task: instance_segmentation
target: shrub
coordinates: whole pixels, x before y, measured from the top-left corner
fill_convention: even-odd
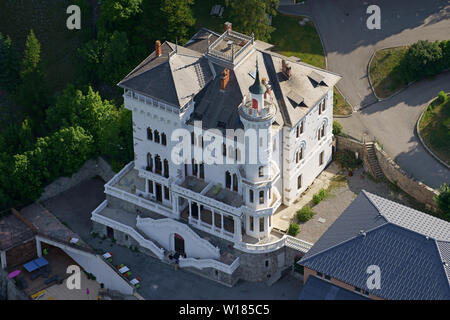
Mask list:
[[[298,221],[303,223],[308,221],[309,220],[314,216],[315,212],[308,206],[304,206],[303,208],[297,211],[297,217]]]
[[[339,150],[341,151],[337,151],[336,156],[337,161],[345,168],[352,169],[356,168],[362,164],[362,163],[361,159],[356,158],[354,153],[352,151],[348,150]]]
[[[322,188],[322,189],[319,190],[319,192],[313,195],[313,203],[316,205],[321,201],[325,199],[327,194],[326,190]]]
[[[343,127],[338,121],[334,120],[333,123],[333,127],[332,131],[334,135],[340,135],[342,133],[343,129]]]
[[[437,204],[439,208],[444,215],[444,218],[449,221],[450,221],[450,186],[445,183],[440,187],[440,193],[439,195],[434,197],[434,200]]]
[[[295,223],[291,223],[289,227],[288,234],[292,236],[296,236],[299,232],[300,231],[300,227],[299,225]]]
[[[448,96],[447,95],[444,91],[440,91],[438,95],[438,97],[437,101],[440,105],[441,104],[447,101],[448,100]]]

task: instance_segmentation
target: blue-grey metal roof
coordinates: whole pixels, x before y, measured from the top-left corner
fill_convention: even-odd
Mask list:
[[[299,296],[299,300],[368,300],[368,298],[362,295],[337,286],[327,281],[322,279],[315,276],[309,276],[307,281],[305,285],[302,289]]]
[[[450,240],[449,223],[366,192],[362,191],[352,203],[303,258],[299,263],[308,268],[321,272],[341,281],[368,291],[379,297],[387,299],[450,299],[450,282],[448,262],[450,258]],[[376,265],[380,267],[381,273],[381,289],[367,289],[366,282],[369,276],[366,268],[371,265]],[[421,226],[420,223],[428,223],[428,226]]]

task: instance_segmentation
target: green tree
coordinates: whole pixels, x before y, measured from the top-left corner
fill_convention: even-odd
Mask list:
[[[11,38],[0,33],[0,87],[5,89],[9,91],[15,88],[18,82],[19,76],[19,60],[17,52],[12,43]]]
[[[15,93],[16,99],[18,104],[23,106],[35,125],[34,130],[42,134],[43,130],[41,125],[43,121],[46,107],[48,106],[49,92],[46,83],[46,76],[42,69],[40,57],[40,44],[32,29],[27,38],[25,46],[20,75],[21,83],[17,88]]]
[[[195,23],[195,19],[193,16],[192,11],[190,6],[194,2],[191,0],[162,0],[160,9],[160,13],[161,17],[164,22],[160,26],[166,39],[174,42],[178,38],[179,43],[183,44],[188,41],[188,37],[191,30]]]
[[[114,31],[106,46],[100,67],[99,74],[100,78],[109,84],[114,86],[125,76],[126,76],[133,67],[134,62],[131,58],[129,44],[127,36],[125,32]]]
[[[409,47],[403,59],[400,67],[404,76],[406,82],[420,79],[424,77],[434,75],[442,71],[442,57],[443,59],[442,49],[437,41],[436,42],[424,41],[422,40],[415,43]]]
[[[231,8],[231,15],[233,23],[233,28],[243,33],[248,34],[254,33],[255,38],[264,41],[270,41],[270,35],[274,28],[269,25],[269,19],[267,15],[276,15],[276,8],[278,5],[278,0],[248,0],[244,1],[240,0],[226,0],[227,5]]]
[[[444,184],[440,186],[440,191],[439,195],[434,197],[434,201],[437,203],[438,207],[442,212],[444,215],[446,220],[450,221],[450,186],[445,183]]]
[[[107,40],[113,32],[117,30],[124,31],[128,33],[132,31],[133,26],[135,22],[135,18],[142,12],[141,6],[142,4],[142,0],[103,0],[101,6],[101,14],[98,21],[98,39]]]

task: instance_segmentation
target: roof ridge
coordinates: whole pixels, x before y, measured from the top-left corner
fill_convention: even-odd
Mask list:
[[[433,220],[437,222],[438,221],[444,225],[448,224],[450,228],[450,223],[442,219],[436,217],[427,213],[423,212],[407,206],[401,203],[388,199],[382,197],[375,194],[369,192],[363,189],[362,191],[367,198],[374,206],[380,214],[382,216],[390,223],[399,227],[403,228],[430,238],[438,240],[447,241],[447,240],[439,238],[440,239],[436,238],[436,235],[432,235],[432,236],[425,234],[423,230],[415,230],[411,228],[394,221],[383,214],[381,209],[371,197],[383,199],[381,200],[386,201],[393,203],[398,206],[405,208],[408,210],[421,215],[427,219]],[[405,215],[409,215],[409,213],[405,213]]]
[[[338,243],[331,246],[308,257],[304,260],[303,259],[300,261],[307,261],[316,256],[319,254],[322,254],[332,249],[334,249],[339,246],[347,243],[354,240],[363,234],[359,233],[354,236]],[[383,224],[367,230],[363,230],[364,234],[363,236],[367,236],[367,232],[368,233],[372,232],[382,227],[388,226],[390,222],[386,222]]]
[[[450,261],[446,261],[442,255],[439,247],[438,242],[442,242],[449,243],[450,245],[450,241],[442,241],[434,239],[433,239],[441,261],[443,265],[442,268],[447,279],[447,281],[450,287],[450,266],[449,268],[449,272],[447,272],[446,265],[445,267],[444,262],[448,264],[450,264]]]

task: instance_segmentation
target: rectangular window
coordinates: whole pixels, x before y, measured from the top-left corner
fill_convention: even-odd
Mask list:
[[[297,181],[298,187],[297,185],[298,189],[301,189],[302,185],[302,175],[299,175]]]
[[[319,114],[320,116],[322,112],[321,104],[320,102],[318,110]]]
[[[148,180],[148,187],[149,193],[153,194],[153,182],[152,180]]]
[[[259,177],[263,177],[264,175],[264,168],[265,167],[261,166],[259,168]]]
[[[253,190],[250,189],[249,192],[249,202],[252,203],[254,202],[254,194]]]
[[[319,165],[321,166],[323,163],[324,152],[323,150],[320,154],[319,159]]]
[[[304,122],[306,121],[303,120],[300,125],[300,134],[303,134],[304,130]]]
[[[253,231],[254,229],[254,220],[253,216],[250,216],[249,219],[249,225],[250,223],[249,227],[250,231]]]
[[[296,129],[296,137],[298,138],[300,135],[300,125],[298,125]]]
[[[164,197],[166,200],[170,200],[170,195],[169,188],[165,186],[164,189]]]
[[[264,192],[262,189],[259,193],[259,202],[260,204],[264,204]]]
[[[261,217],[259,220],[259,228],[260,230],[258,231],[263,232],[264,232],[264,217]]]

